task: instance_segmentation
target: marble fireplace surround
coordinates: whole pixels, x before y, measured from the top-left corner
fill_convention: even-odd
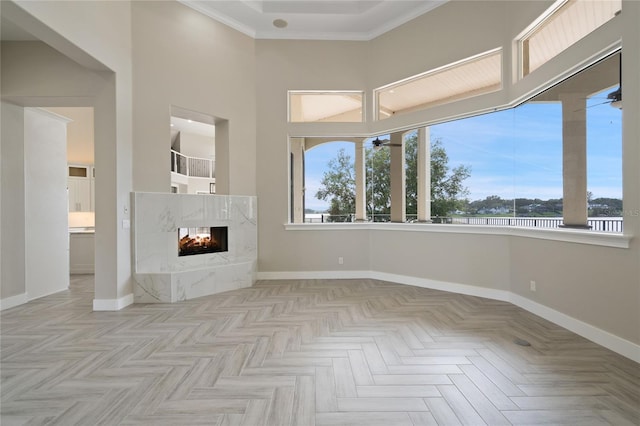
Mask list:
[[[136,303],[153,303],[176,302],[203,296],[251,286],[255,281],[257,262],[257,197],[201,194],[180,194],[133,192],[132,196],[134,248],[134,299]],[[228,251],[178,257],[178,228],[213,227],[228,226]]]

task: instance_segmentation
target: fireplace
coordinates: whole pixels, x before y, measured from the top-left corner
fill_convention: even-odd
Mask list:
[[[228,227],[210,227],[178,228],[178,256],[185,256],[212,253],[228,251]]]

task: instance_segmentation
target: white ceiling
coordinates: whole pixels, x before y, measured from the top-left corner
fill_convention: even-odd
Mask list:
[[[182,3],[247,35],[257,39],[304,39],[327,40],[370,40],[435,8],[448,0],[260,0],[177,0]],[[284,20],[288,25],[284,28],[277,28],[274,24],[274,20]]]
[[[427,12],[450,0],[265,0],[177,0],[184,4],[255,39],[303,39],[326,40],[370,40]],[[2,40],[22,41],[27,40],[37,40],[32,35],[3,18],[0,28]],[[288,25],[284,28],[277,28],[274,24],[274,20],[285,20]]]
[[[216,137],[215,136],[215,126],[211,124],[205,123],[199,121],[195,121],[191,119],[186,119],[174,116],[171,116],[170,122],[172,132],[182,132],[200,135],[212,138]]]

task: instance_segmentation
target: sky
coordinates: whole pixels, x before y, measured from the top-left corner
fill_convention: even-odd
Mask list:
[[[560,103],[526,103],[516,108],[431,126],[431,139],[440,139],[449,157],[450,168],[462,164],[471,167],[471,175],[465,182],[471,201],[483,199],[492,195],[497,195],[504,199],[523,198],[538,198],[543,200],[562,197],[562,112]],[[608,89],[587,99],[587,185],[594,197],[622,198],[622,112],[606,103],[606,95],[613,89]],[[334,142],[320,145],[305,152],[306,208],[321,211],[328,207],[328,203],[314,198],[328,164],[340,148],[344,148],[353,157],[355,144],[346,142]]]

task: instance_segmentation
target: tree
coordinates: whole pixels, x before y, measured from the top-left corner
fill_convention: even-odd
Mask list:
[[[448,164],[449,159],[440,139],[433,139],[431,143],[431,216],[445,216],[465,205],[469,190],[462,184],[470,175],[470,166],[460,165],[451,170]],[[417,133],[413,133],[405,142],[406,180],[406,214],[417,214],[417,154],[418,144]]]
[[[467,201],[468,189],[462,184],[470,175],[470,166],[460,165],[451,169],[448,164],[449,159],[440,140],[431,140],[431,210],[433,216],[445,216],[464,205]],[[341,216],[355,213],[355,168],[350,156],[342,148],[335,158],[331,160],[321,182],[321,188],[315,196],[319,199],[330,202],[329,214]],[[370,217],[376,218],[390,213],[390,150],[385,148],[378,150],[368,147],[365,151],[366,175],[367,212]],[[417,214],[417,133],[413,133],[405,140],[406,182],[406,198],[407,214]]]
[[[366,179],[367,213],[374,221],[383,218],[390,214],[390,167],[391,161],[389,149],[382,149],[376,150],[372,148],[365,149]]]
[[[316,194],[316,198],[330,202],[330,207],[327,211],[332,215],[330,221],[343,221],[347,220],[347,216],[355,212],[355,167],[350,155],[346,153],[344,149],[340,149],[336,157],[330,160],[328,164],[328,169],[324,174],[321,183],[321,187]]]

